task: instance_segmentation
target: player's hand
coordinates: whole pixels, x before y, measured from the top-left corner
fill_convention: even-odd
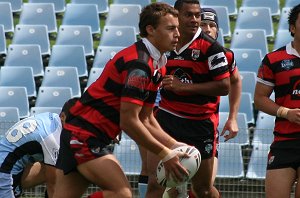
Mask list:
[[[236,137],[236,136],[238,132],[238,125],[236,119],[228,119],[220,135],[223,136],[224,136],[225,142],[232,138]],[[224,133],[227,131],[230,133],[225,135],[226,134]]]
[[[175,92],[180,93],[180,89],[183,85],[183,83],[176,77],[172,75],[167,75],[163,78],[162,83],[162,87],[167,90]]]
[[[166,178],[171,178],[171,177],[177,182],[181,182],[185,180],[185,178],[189,176],[189,174],[187,170],[181,165],[179,159],[184,158],[186,158],[191,157],[186,153],[173,150],[172,150],[170,154],[169,155],[173,157],[171,158],[164,158],[167,160],[162,159],[162,162],[163,160],[165,170]]]

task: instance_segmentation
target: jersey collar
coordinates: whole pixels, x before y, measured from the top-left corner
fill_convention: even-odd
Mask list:
[[[180,49],[179,50],[179,51],[174,50],[174,51],[177,55],[181,53],[190,46],[191,43],[199,36],[202,31],[203,30],[199,27],[192,40],[185,45]]]
[[[292,47],[292,42],[289,42],[286,46],[286,50],[287,54],[294,55],[300,58],[300,56],[298,52]]]
[[[159,69],[166,65],[167,61],[166,55],[164,54],[161,55],[161,54],[157,48],[146,38],[142,38],[142,40],[150,54],[150,56],[154,59],[153,63],[153,67],[156,69]]]

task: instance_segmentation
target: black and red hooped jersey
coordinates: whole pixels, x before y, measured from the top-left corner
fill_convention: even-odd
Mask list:
[[[106,65],[100,77],[86,90],[81,98],[70,110],[72,115],[67,121],[65,128],[71,130],[89,131],[95,133],[105,133],[113,140],[120,132],[119,121],[120,123],[120,102],[128,102],[143,106],[154,106],[156,95],[162,79],[166,72],[165,67],[156,70],[153,66],[153,60],[146,47],[142,41],[138,41],[133,45],[117,53]]]
[[[229,77],[228,64],[227,59],[225,55],[224,48],[213,39],[207,35],[201,32],[197,38],[193,40],[189,46],[179,54],[173,51],[168,54],[168,61],[166,66],[167,70],[167,73],[175,76],[185,83],[200,83],[219,80]],[[218,111],[218,107],[220,99],[218,96],[197,95],[177,94],[173,92],[161,89],[161,97],[160,108],[168,111],[182,117],[187,118],[200,120],[208,118],[214,113]]]
[[[293,109],[296,108],[300,108],[300,58],[294,55],[288,54],[286,50],[286,46],[285,46],[275,51],[270,53],[265,56],[260,67],[258,71],[258,81],[269,86],[273,86],[275,94],[275,101],[278,105]],[[290,122],[286,119],[277,117],[275,123],[274,133],[275,137],[275,141],[286,140],[286,139],[295,138],[300,139],[300,126],[296,124]]]

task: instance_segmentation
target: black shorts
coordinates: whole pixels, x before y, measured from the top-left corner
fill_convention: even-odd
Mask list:
[[[178,141],[186,143],[186,144],[194,146],[200,151],[202,159],[207,159],[216,156],[217,158],[218,153],[217,148],[219,143],[218,140],[217,122],[217,118],[214,114],[211,118],[203,120],[194,120],[182,118],[179,117],[160,109],[156,110],[156,117],[160,125],[167,133]]]
[[[61,133],[60,142],[60,146],[59,155],[57,160],[56,167],[63,170],[65,175],[71,172],[77,170],[77,165],[81,164],[88,161],[101,157],[108,154],[112,154],[111,145],[112,141],[108,142],[107,140],[105,141],[100,138],[95,136],[94,133],[69,131],[70,130],[63,129]]]
[[[267,170],[285,168],[292,168],[296,170],[296,169],[300,167],[300,147],[299,140],[288,140],[290,141],[285,141],[275,142],[271,144],[270,149],[268,156]]]

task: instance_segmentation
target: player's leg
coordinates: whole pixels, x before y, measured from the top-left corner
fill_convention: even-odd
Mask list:
[[[147,166],[147,150],[143,147],[139,145],[139,150],[141,158],[142,164],[140,175],[139,174],[138,186],[140,198],[144,198],[146,194],[148,181]]]
[[[204,159],[201,162],[200,168],[192,179],[192,189],[194,194],[198,196],[196,197],[206,197],[219,198],[219,194],[217,189],[213,186],[213,182],[212,177],[213,177],[213,173],[214,161],[215,163],[214,157],[210,157],[212,158]]]
[[[156,179],[156,171],[159,160],[159,159],[156,155],[149,151],[148,150],[147,157],[147,161],[148,183],[146,197],[146,198],[161,197],[165,189],[160,185],[158,183]]]
[[[122,170],[120,165],[115,156],[110,154],[91,160],[79,165],[77,168],[80,173],[85,176],[86,179],[99,186],[103,191],[103,197],[114,197],[131,198],[132,196],[131,188],[126,176]]]
[[[296,171],[292,168],[281,168],[283,169],[279,169],[267,170],[265,182],[265,184],[266,198],[275,198],[290,197],[291,190],[296,178]]]
[[[45,174],[45,166],[44,164],[39,162],[35,162],[34,164],[27,165],[24,170],[22,175],[21,182],[22,188],[25,189],[31,188],[37,185],[44,183],[46,179]]]
[[[90,183],[85,179],[82,175],[75,171],[71,172],[66,175],[64,175],[63,171],[57,168],[56,173],[56,183],[55,187],[54,196],[52,197],[59,198],[81,198],[82,195],[85,191]]]
[[[296,182],[295,193],[295,197],[300,197],[300,167],[298,167],[297,170],[297,177]]]

